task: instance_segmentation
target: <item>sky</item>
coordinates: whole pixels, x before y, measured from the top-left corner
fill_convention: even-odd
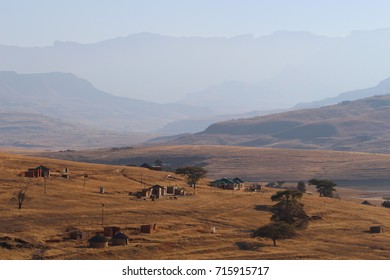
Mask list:
[[[387,14],[390,10],[390,1],[384,0],[202,0],[60,0],[0,0],[0,44],[18,46],[45,46],[52,45],[54,41],[72,41],[82,43],[92,43],[116,37],[122,37],[141,32],[150,32],[164,35],[179,36],[230,37],[242,34],[252,34],[256,36],[268,35],[276,31],[308,31],[318,35],[345,37],[353,30],[372,30],[390,27],[390,18]]]

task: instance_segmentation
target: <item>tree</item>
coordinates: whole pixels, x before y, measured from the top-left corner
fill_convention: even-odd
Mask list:
[[[294,237],[296,234],[295,228],[293,225],[283,222],[272,222],[268,224],[259,228],[254,232],[252,236],[255,237],[260,237],[271,238],[273,241],[273,245],[276,246],[276,240],[282,239],[286,239]]]
[[[386,208],[390,208],[390,200],[387,200],[383,201],[383,203],[381,205]]]
[[[30,200],[30,196],[29,198],[26,193],[27,191],[27,187],[23,187],[16,193],[14,198],[11,200],[17,200],[18,204],[18,208],[19,210],[22,209],[23,203],[29,200]]]
[[[180,175],[184,175],[186,177],[187,183],[190,187],[196,188],[196,184],[198,183],[200,179],[204,178],[208,171],[201,167],[191,166],[186,166],[188,167],[178,168],[176,169],[175,173]]]
[[[271,221],[278,222],[284,222],[288,224],[296,226],[298,228],[303,228],[307,227],[308,221],[308,217],[303,209],[303,205],[300,201],[303,194],[301,192],[293,190],[287,190],[283,191],[280,191],[271,197],[272,201],[279,202],[273,206],[271,210],[273,212],[273,216],[271,217]]]
[[[332,181],[328,180],[322,180],[312,179],[309,181],[309,185],[315,185],[317,189],[317,192],[319,192],[321,197],[334,197],[333,191],[334,192],[337,190],[334,188],[337,184]]]
[[[299,181],[297,185],[297,190],[303,193],[306,193],[306,186],[304,181]]]

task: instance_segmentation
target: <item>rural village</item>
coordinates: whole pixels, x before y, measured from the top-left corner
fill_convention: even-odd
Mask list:
[[[390,247],[379,245],[390,238],[388,231],[390,224],[385,214],[388,210],[381,206],[379,199],[343,199],[320,197],[316,188],[303,182],[304,190],[298,191],[297,182],[247,182],[233,174],[212,181],[201,175],[192,186],[186,176],[172,172],[163,171],[162,166],[143,163],[139,167],[98,165],[1,154],[1,206],[0,213],[4,223],[0,228],[0,259],[110,259],[151,259],[198,258],[202,259],[225,258],[278,258],[296,259],[303,258],[370,258],[370,254],[365,253],[367,247],[374,248],[378,258],[390,257]],[[305,230],[299,230],[296,236],[267,236],[254,238],[256,229],[269,223],[275,195],[282,193],[299,195],[305,210]],[[327,243],[322,236],[324,229],[331,236],[337,236],[339,242],[343,243],[352,238],[360,241],[354,250],[343,255],[329,249]],[[312,242],[324,252],[320,254],[309,246],[305,249],[299,249],[303,242]],[[363,212],[358,218],[349,220],[349,216],[357,214]],[[334,219],[336,224],[329,227]]]

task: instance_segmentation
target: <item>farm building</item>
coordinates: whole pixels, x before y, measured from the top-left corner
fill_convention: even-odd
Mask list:
[[[166,195],[166,188],[159,185],[158,185],[151,186],[153,187],[143,189],[142,192],[141,191],[143,197],[146,197],[159,198],[165,195]]]
[[[127,245],[129,244],[129,240],[128,236],[121,232],[118,232],[113,236],[112,241],[112,245],[115,246],[123,245]]]
[[[146,233],[150,234],[156,232],[157,230],[157,224],[151,224],[147,225],[141,225],[141,233]]]
[[[180,196],[184,195],[184,190],[175,186],[170,186],[166,187],[166,195],[175,195]]]
[[[370,229],[370,233],[383,233],[384,229],[383,226],[379,225],[374,225],[376,226],[371,226]]]
[[[50,175],[50,169],[42,165],[39,166],[35,168],[31,168],[24,172],[23,173],[24,177],[38,178],[39,177],[49,177]]]
[[[88,240],[89,247],[92,248],[106,248],[108,247],[108,243],[109,239],[100,234],[97,234]]]
[[[244,187],[244,181],[237,177],[233,179],[230,179],[226,177],[212,182],[211,181],[210,185],[216,187],[229,190],[238,190]]]
[[[72,231],[69,233],[69,238],[75,240],[80,240],[84,238],[84,234],[81,230],[77,229]]]

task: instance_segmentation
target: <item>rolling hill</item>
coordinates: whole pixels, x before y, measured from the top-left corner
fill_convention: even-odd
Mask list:
[[[211,112],[206,109],[192,107],[187,105],[169,104],[161,104],[122,97],[117,97],[99,90],[86,80],[69,73],[18,74],[14,72],[0,72],[0,110],[4,112],[17,112],[41,114],[61,119],[66,122],[86,125],[100,129],[118,131],[136,131],[145,132],[160,128],[170,122],[191,117],[205,116]]]
[[[147,186],[155,184],[168,185],[167,173],[132,167],[100,165],[22,156],[0,153],[0,211],[1,215],[0,232],[0,259],[14,260],[27,259],[80,259],[85,260],[112,259],[116,260],[151,259],[159,260],[172,259],[188,260],[193,259],[331,259],[390,259],[390,213],[389,209],[360,204],[370,192],[338,190],[342,199],[323,198],[314,193],[304,195],[302,201],[307,214],[314,217],[306,230],[302,231],[293,239],[278,241],[278,246],[274,247],[271,240],[262,238],[252,238],[251,234],[256,228],[269,222],[271,214],[269,210],[273,203],[270,198],[276,189],[265,188],[259,193],[240,191],[227,191],[207,186],[208,180],[202,181],[195,193],[186,187],[181,177],[174,176],[174,185],[186,188],[188,195],[174,199],[165,198],[155,199],[139,199],[128,195],[141,189],[141,173],[143,183]],[[118,226],[130,238],[128,246],[112,246],[100,249],[88,247],[87,239],[102,231],[102,204],[104,204],[104,226]],[[19,172],[41,164],[52,169],[52,175],[46,181],[47,192],[44,196],[44,178],[27,178],[18,176]],[[14,198],[19,189],[27,186],[27,194],[30,198],[19,211]],[[158,232],[151,234],[140,233],[140,225],[157,223]],[[376,224],[384,225],[385,231],[380,234],[369,234],[369,227]],[[69,239],[69,231],[80,229],[85,237],[80,240]],[[71,179],[63,179],[55,174],[67,167]],[[382,200],[381,193],[374,193],[375,199],[368,199],[377,206]],[[105,187],[105,194],[98,193],[101,186]],[[89,174],[84,188],[84,174]],[[217,230],[211,234],[212,226]]]
[[[246,119],[239,119],[212,124],[202,132],[175,138],[167,143],[171,145],[210,144],[267,147],[274,148],[319,149],[390,153],[390,94],[351,101],[346,101],[339,104],[320,108],[299,110]]]
[[[7,147],[14,147],[34,149],[83,149],[105,147],[121,147],[135,144],[146,140],[151,137],[151,134],[135,133],[123,133],[112,131],[95,129],[84,125],[66,122],[59,119],[33,113],[7,112],[0,112],[0,146]]]

